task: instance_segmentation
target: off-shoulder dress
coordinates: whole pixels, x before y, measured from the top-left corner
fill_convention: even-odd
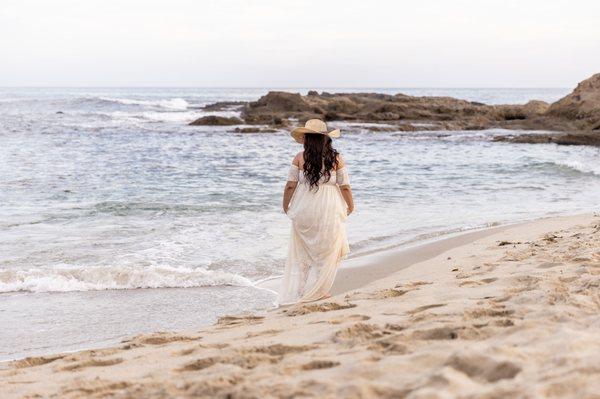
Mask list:
[[[287,215],[292,221],[290,238],[283,282],[279,295],[279,304],[314,301],[325,297],[331,288],[341,260],[347,256],[349,249],[345,224],[347,217],[347,206],[338,187],[349,184],[349,176],[346,166],[333,171],[328,181],[322,176],[317,189],[310,188],[302,170],[292,164],[287,179],[298,183],[289,205]]]

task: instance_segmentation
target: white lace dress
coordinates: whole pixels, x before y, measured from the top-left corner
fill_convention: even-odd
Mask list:
[[[283,281],[279,296],[279,304],[314,301],[323,298],[330,290],[341,261],[348,253],[349,249],[345,225],[347,217],[347,206],[341,194],[339,186],[350,184],[346,166],[332,172],[330,180],[326,182],[321,179],[317,190],[311,189],[302,171],[292,164],[287,181],[298,181],[297,187],[290,202],[287,214],[292,221],[291,234]]]

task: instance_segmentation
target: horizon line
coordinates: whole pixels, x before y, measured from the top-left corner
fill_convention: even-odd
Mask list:
[[[103,86],[54,86],[35,85],[31,86],[0,86],[0,89],[90,89],[154,89],[158,88],[173,89],[310,89],[383,89],[389,90],[392,89],[567,89],[571,87],[563,86],[165,86],[161,85],[155,86],[147,85],[149,86],[115,86],[111,85]]]

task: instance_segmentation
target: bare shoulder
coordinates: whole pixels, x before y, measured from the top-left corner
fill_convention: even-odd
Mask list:
[[[345,167],[345,161],[342,155],[340,154],[338,154],[337,157],[338,164],[337,165],[337,169],[341,169],[341,168]]]
[[[303,151],[302,151],[297,154],[296,155],[293,160],[292,163],[297,166],[301,166],[300,165],[303,160]]]

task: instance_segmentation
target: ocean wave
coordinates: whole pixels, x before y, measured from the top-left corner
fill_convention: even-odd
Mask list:
[[[560,167],[565,168],[582,173],[588,174],[592,174],[600,176],[600,168],[597,164],[593,165],[584,163],[580,161],[574,160],[556,160],[551,162],[551,163]]]
[[[66,267],[43,268],[23,270],[6,270],[0,271],[0,293],[24,291],[29,292],[59,292],[84,291],[134,289],[151,288],[184,288],[227,285],[240,286],[249,286],[253,285],[250,280],[242,276],[230,273],[199,268],[195,269],[182,267],[161,266],[143,267],[111,267],[107,266],[82,268],[81,267]]]
[[[134,113],[119,111],[109,113],[99,114],[97,115],[103,115],[115,120],[138,122],[190,122],[197,118],[197,113],[192,111],[184,112],[181,111],[177,112],[146,111],[142,112]]]
[[[175,98],[160,100],[145,100],[122,98],[100,97],[99,99],[102,101],[125,105],[136,105],[146,107],[159,108],[178,111],[187,110],[190,105],[187,101],[181,98]]]

